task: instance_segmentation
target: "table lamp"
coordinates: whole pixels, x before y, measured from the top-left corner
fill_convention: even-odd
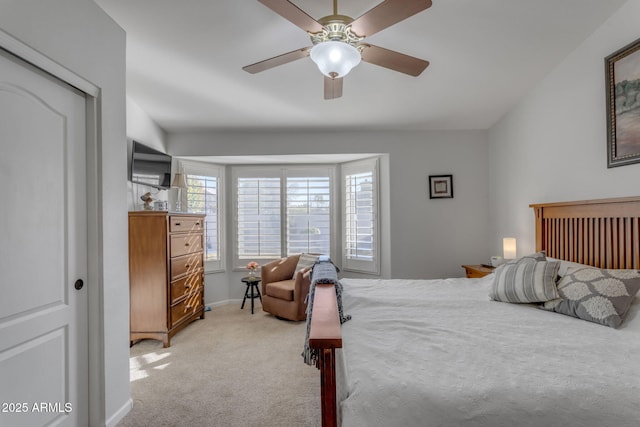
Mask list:
[[[503,238],[503,258],[506,260],[515,259],[516,257],[516,238],[508,237],[507,238]]]
[[[186,189],[187,187],[185,176],[183,173],[177,172],[174,176],[171,187],[178,189],[177,200],[176,198],[175,209],[178,213],[182,211],[182,204],[181,206],[182,198],[182,189]]]

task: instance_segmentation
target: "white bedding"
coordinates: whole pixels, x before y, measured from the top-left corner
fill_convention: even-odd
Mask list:
[[[344,312],[353,318],[342,325],[343,341],[342,355],[348,374],[341,379],[346,389],[338,392],[347,395],[340,403],[341,420],[344,427],[367,426],[594,426],[636,427],[640,425],[640,316],[637,296],[626,321],[619,330],[539,309],[531,305],[519,305],[490,301],[488,296],[492,275],[481,279],[408,280],[378,280],[342,279]]]

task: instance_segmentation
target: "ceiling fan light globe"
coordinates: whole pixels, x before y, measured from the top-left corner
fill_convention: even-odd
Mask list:
[[[326,41],[314,45],[310,53],[310,57],[316,64],[321,72],[326,76],[332,78],[341,78],[345,76],[356,66],[361,62],[361,55],[357,48],[347,43],[336,41]]]

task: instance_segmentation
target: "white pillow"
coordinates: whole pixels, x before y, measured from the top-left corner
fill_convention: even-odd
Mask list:
[[[294,273],[294,278],[300,270],[302,270],[307,267],[312,267],[318,260],[318,256],[304,253],[302,254],[301,254]]]
[[[567,274],[567,270],[570,268],[575,267],[592,267],[594,266],[590,266],[573,262],[556,259],[551,257],[547,257],[547,260],[560,262],[560,267],[558,271],[558,275],[559,277],[563,277]]]

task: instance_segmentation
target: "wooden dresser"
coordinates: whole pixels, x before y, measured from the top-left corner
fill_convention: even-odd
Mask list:
[[[130,336],[131,344],[138,340],[146,338],[162,340],[164,347],[170,347],[170,338],[196,318],[204,319],[204,292],[203,243],[204,215],[161,211],[129,211],[129,264],[130,286]]]

